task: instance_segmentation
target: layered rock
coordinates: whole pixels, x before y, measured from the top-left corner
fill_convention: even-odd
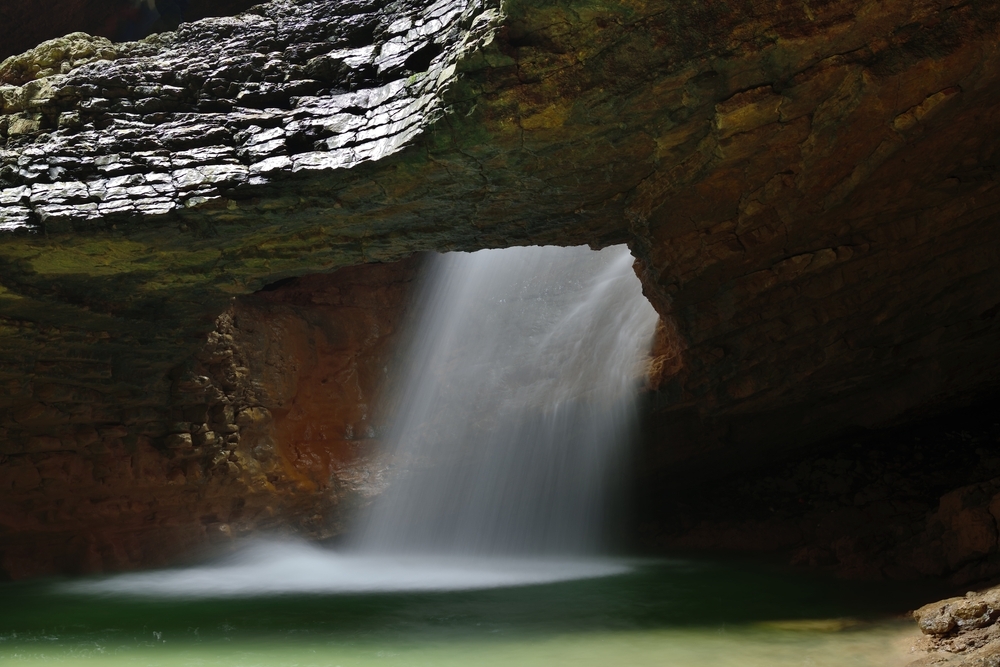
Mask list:
[[[5,448],[0,467],[0,574],[18,578],[57,571],[97,571],[168,564],[180,557],[227,546],[232,538],[263,530],[293,530],[317,539],[335,535],[343,529],[343,509],[362,504],[382,489],[385,465],[377,449],[379,407],[374,403],[395,361],[394,353],[407,296],[420,260],[411,260],[389,265],[343,269],[332,274],[312,276],[237,299],[217,318],[213,331],[190,359],[170,370],[165,395],[144,406],[125,396],[117,414],[98,391],[58,384],[35,385],[35,402],[23,402],[5,418]]]
[[[990,2],[835,0],[808,3],[596,2],[363,1],[342,3],[278,0],[237,17],[202,21],[135,43],[111,45],[81,36],[45,45],[3,73],[0,166],[0,376],[4,467],[76,439],[76,429],[93,429],[105,447],[149,445],[152,460],[169,460],[171,437],[163,417],[179,399],[204,390],[187,370],[232,298],[287,277],[403,258],[417,251],[483,248],[532,243],[631,244],[647,294],[664,318],[657,361],[658,465],[703,454],[803,445],[854,425],[873,425],[969,395],[996,381],[1000,236],[996,234],[1000,6]]]
[[[1000,616],[1000,590],[994,588],[979,592],[970,592],[963,597],[952,598],[926,605],[915,611],[913,615],[924,637],[915,647],[915,651],[924,655],[912,663],[909,667],[928,667],[932,665],[940,665],[952,667],[986,667],[1000,663],[1000,627],[996,624]]]

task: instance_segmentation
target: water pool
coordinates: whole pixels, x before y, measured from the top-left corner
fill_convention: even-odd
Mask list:
[[[596,578],[531,585],[471,590],[304,594],[300,592],[259,594],[219,597],[112,594],[79,587],[108,579],[19,583],[0,585],[0,662],[27,665],[353,667],[374,665],[393,667],[480,665],[685,667],[880,666],[904,665],[914,658],[907,651],[917,636],[915,625],[901,614],[941,593],[896,585],[846,584],[745,564],[681,561],[630,562],[627,571]]]

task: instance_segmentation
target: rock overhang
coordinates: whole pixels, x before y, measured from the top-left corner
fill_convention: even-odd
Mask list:
[[[998,8],[991,3],[882,3],[846,0],[792,7],[760,3],[454,2],[356,3],[273,2],[237,17],[198,22],[139,43],[112,46],[115,55],[5,91],[6,144],[0,158],[4,312],[13,320],[55,326],[74,318],[100,328],[133,328],[148,340],[171,329],[174,362],[195,345],[230,298],[281,278],[356,264],[395,260],[421,250],[464,250],[522,244],[631,244],[649,298],[664,316],[671,371],[661,380],[661,406],[699,424],[724,419],[692,440],[764,442],[775,424],[785,441],[815,439],[841,422],[873,424],[910,409],[988,385],[998,359],[979,344],[995,331],[990,292],[996,286],[995,147]]]

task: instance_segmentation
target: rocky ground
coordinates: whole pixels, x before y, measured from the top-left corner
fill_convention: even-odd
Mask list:
[[[914,618],[924,636],[914,647],[914,652],[925,654],[909,667],[998,667],[1000,661],[1000,587],[978,592],[969,592],[963,597],[957,597],[926,605],[914,612]]]

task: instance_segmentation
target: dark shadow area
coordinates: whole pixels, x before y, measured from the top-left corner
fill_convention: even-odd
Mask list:
[[[858,431],[810,448],[753,456],[737,451],[717,451],[697,459],[656,468],[642,464],[635,500],[639,525],[633,531],[647,549],[682,548],[776,553],[796,564],[831,570],[852,578],[918,579],[951,573],[954,586],[988,582],[1000,577],[1000,555],[993,499],[1000,490],[1000,405],[995,394],[986,394],[969,405],[895,427]],[[647,436],[647,447],[666,447]]]

